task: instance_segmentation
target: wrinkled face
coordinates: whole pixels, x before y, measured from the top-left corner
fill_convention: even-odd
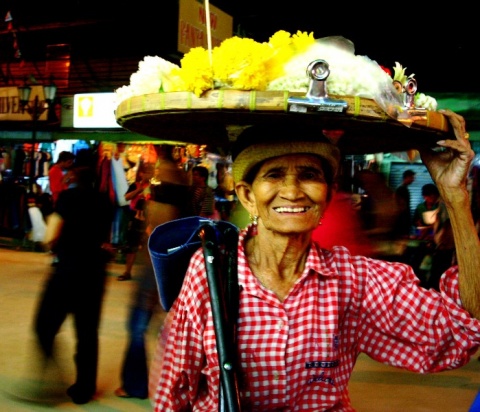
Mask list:
[[[260,223],[270,230],[284,234],[303,233],[314,230],[318,225],[328,203],[329,188],[326,182],[324,173],[320,159],[313,155],[296,154],[282,156],[270,159],[264,162],[251,185],[241,181],[237,186],[237,192],[243,204],[251,215],[258,215]]]

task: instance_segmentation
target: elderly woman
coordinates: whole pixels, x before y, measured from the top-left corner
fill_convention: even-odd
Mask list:
[[[253,218],[253,222],[240,234],[238,249],[238,270],[240,289],[240,304],[237,335],[239,392],[243,411],[353,411],[348,392],[348,383],[357,358],[361,352],[380,362],[421,373],[457,368],[465,364],[480,344],[480,245],[470,212],[466,178],[473,156],[463,118],[449,111],[444,111],[454,130],[456,139],[438,141],[439,150],[421,150],[422,158],[447,205],[458,249],[458,265],[447,270],[441,281],[441,292],[422,289],[412,269],[407,265],[351,255],[346,248],[338,246],[329,251],[321,249],[311,238],[332,198],[340,155],[336,147],[303,127],[252,126],[238,138],[238,151],[234,153],[233,172],[238,198]],[[166,320],[150,382],[152,400],[156,411],[218,411],[219,393],[219,370],[213,324],[202,252],[198,250],[192,259],[181,291]]]

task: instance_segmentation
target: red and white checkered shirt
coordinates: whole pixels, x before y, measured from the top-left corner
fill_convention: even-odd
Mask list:
[[[362,352],[380,362],[421,373],[457,368],[465,364],[476,351],[480,343],[480,321],[471,318],[461,305],[458,289],[457,267],[450,268],[442,278],[441,293],[420,288],[416,277],[410,266],[350,255],[347,249],[335,246],[332,251],[321,250],[314,242],[310,249],[304,272],[284,301],[280,302],[273,293],[263,287],[249,269],[243,249],[251,227],[241,232],[238,248],[238,272],[240,288],[240,314],[238,324],[238,358],[242,367],[238,373],[243,411],[354,411],[349,399],[348,384],[357,356]],[[151,369],[150,394],[156,412],[183,411],[217,411],[219,395],[219,369],[203,254],[200,249],[193,256],[180,294],[167,317]]]

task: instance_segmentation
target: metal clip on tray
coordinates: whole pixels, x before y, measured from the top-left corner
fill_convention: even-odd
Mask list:
[[[307,68],[307,76],[311,79],[307,93],[305,97],[288,97],[288,112],[295,112],[304,113],[309,112],[327,112],[342,113],[346,111],[348,104],[346,101],[338,99],[333,99],[328,97],[326,81],[330,74],[329,64],[324,60],[318,59],[311,62]]]

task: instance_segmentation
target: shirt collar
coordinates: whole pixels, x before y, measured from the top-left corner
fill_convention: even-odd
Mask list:
[[[337,275],[336,271],[332,269],[335,265],[332,252],[320,248],[318,244],[312,241],[306,262],[306,268],[302,277],[315,274],[315,273],[321,276],[329,277]],[[238,253],[239,273],[239,281],[244,287],[249,286],[253,287],[255,285],[253,277],[254,276],[249,267],[245,252],[245,243],[248,238],[254,236],[253,232],[255,228],[253,223],[251,223],[241,231],[239,237]]]

